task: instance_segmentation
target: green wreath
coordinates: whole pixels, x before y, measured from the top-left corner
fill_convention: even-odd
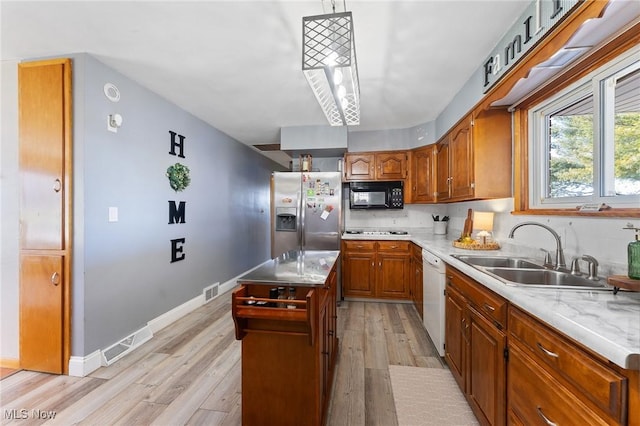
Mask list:
[[[177,192],[182,191],[188,187],[191,181],[189,174],[190,171],[188,167],[179,163],[177,163],[167,168],[166,176],[168,177],[171,188]]]

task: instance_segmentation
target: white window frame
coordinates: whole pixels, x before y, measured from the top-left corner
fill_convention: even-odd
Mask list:
[[[528,113],[529,151],[530,164],[529,173],[529,209],[563,209],[572,208],[587,203],[603,203],[611,207],[626,208],[640,206],[640,195],[624,196],[615,194],[612,170],[607,169],[606,162],[613,156],[613,116],[615,92],[615,83],[618,78],[640,68],[640,47],[636,47],[584,77],[552,97],[529,109]],[[549,165],[548,116],[557,112],[588,96],[593,96],[593,133],[593,183],[594,193],[590,196],[553,198],[545,195],[548,187]],[[607,140],[611,143],[601,142]]]

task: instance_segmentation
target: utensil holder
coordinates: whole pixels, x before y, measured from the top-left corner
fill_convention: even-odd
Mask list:
[[[437,235],[446,235],[447,231],[447,226],[448,222],[444,221],[440,221],[438,222],[434,222],[433,233]]]

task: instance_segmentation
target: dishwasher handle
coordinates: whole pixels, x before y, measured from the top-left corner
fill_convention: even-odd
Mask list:
[[[443,261],[438,257],[428,251],[423,249],[422,254],[423,259],[423,263],[427,264],[436,269],[440,272],[444,273],[446,267]]]

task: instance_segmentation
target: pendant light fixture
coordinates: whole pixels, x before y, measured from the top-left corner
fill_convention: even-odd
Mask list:
[[[303,17],[303,54],[302,69],[330,125],[335,126],[360,124],[360,95],[353,26],[353,20],[351,12],[335,13],[335,0],[332,0],[333,13],[313,16]]]

